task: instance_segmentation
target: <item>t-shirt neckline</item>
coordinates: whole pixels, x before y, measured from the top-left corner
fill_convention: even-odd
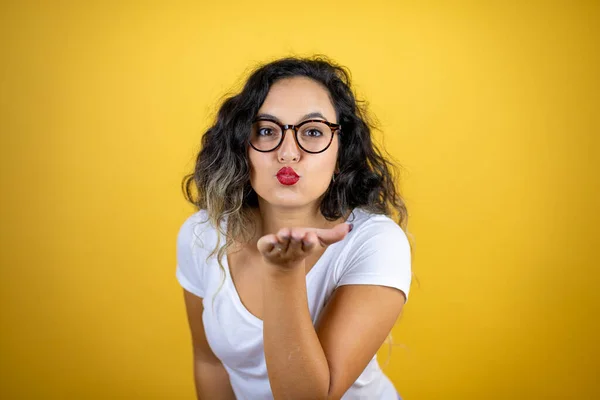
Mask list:
[[[234,304],[240,313],[250,322],[259,327],[263,328],[263,320],[259,318],[248,310],[246,306],[244,305],[232,279],[227,254],[225,254],[223,263],[226,271],[226,283],[233,294],[234,298]],[[313,271],[320,267],[331,251],[330,249],[334,246],[338,245],[342,242],[336,242],[326,248],[324,252],[310,270],[306,273],[305,280],[307,284],[311,276],[314,275]],[[347,222],[350,217],[356,218],[355,212],[357,212],[359,208],[354,208],[344,222]],[[225,229],[227,229],[227,219],[225,222]]]

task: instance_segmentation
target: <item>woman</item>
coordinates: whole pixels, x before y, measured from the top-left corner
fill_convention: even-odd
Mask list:
[[[290,57],[265,64],[251,74],[240,93],[227,99],[220,108],[214,125],[204,134],[194,173],[184,179],[184,193],[199,210],[184,222],[177,237],[177,278],[182,287],[193,345],[195,381],[198,399],[399,399],[394,386],[377,365],[376,353],[392,328],[407,299],[411,281],[411,254],[409,241],[401,226],[406,226],[407,210],[393,182],[389,164],[371,142],[370,130],[351,90],[348,72],[323,57],[303,58]],[[390,218],[392,212],[398,213],[400,226]]]

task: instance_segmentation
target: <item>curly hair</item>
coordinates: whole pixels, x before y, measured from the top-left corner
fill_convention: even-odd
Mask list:
[[[224,270],[221,260],[235,240],[240,241],[250,240],[254,226],[251,214],[258,206],[258,198],[250,183],[250,167],[248,157],[248,148],[252,122],[273,84],[281,79],[295,77],[309,77],[327,89],[343,134],[339,136],[340,144],[337,159],[339,172],[329,186],[320,203],[320,211],[325,218],[332,221],[338,219],[357,206],[376,214],[384,214],[397,219],[399,225],[407,233],[408,214],[404,201],[396,186],[394,165],[384,157],[372,139],[371,131],[376,125],[369,119],[365,104],[357,100],[351,86],[351,77],[349,71],[321,54],[310,57],[286,57],[261,65],[251,73],[240,92],[225,99],[219,109],[214,123],[203,135],[201,149],[196,159],[194,172],[184,177],[182,187],[186,199],[198,209],[205,209],[212,225],[217,228],[217,243],[209,257],[217,253],[218,264]],[[226,218],[227,228],[222,227]],[[221,245],[223,236],[226,242]]]

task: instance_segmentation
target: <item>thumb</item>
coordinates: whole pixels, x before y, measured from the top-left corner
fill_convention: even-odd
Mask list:
[[[345,223],[341,223],[330,229],[318,229],[315,231],[322,245],[327,246],[340,241],[352,230],[352,224]]]

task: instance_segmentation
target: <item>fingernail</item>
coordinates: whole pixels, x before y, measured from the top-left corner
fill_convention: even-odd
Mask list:
[[[349,232],[351,232],[353,228],[354,225],[353,224],[349,224]]]

